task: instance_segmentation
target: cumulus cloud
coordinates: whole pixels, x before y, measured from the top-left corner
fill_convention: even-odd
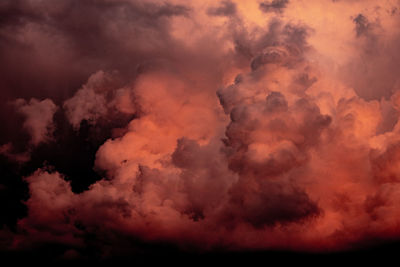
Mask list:
[[[66,100],[63,105],[67,117],[69,121],[75,129],[79,129],[81,122],[84,120],[91,124],[95,124],[99,118],[107,117],[113,110],[129,114],[134,114],[136,110],[131,92],[128,88],[118,88],[119,83],[117,74],[107,73],[99,71],[90,76],[86,84],[79,90],[75,94],[72,98]]]
[[[26,249],[49,243],[63,246],[61,256],[77,257],[92,249],[104,257],[119,253],[125,248],[136,250],[142,244],[169,243],[181,248],[208,249],[271,249],[320,250],[345,249],[375,238],[398,238],[399,171],[396,166],[400,156],[399,92],[397,50],[399,37],[397,16],[392,12],[397,2],[360,1],[224,1],[210,3],[171,1],[160,4],[155,1],[81,1],[79,8],[66,0],[56,5],[51,1],[31,2],[22,0],[0,4],[0,11],[7,15],[1,19],[0,42],[5,62],[17,63],[10,55],[24,51],[36,60],[41,71],[56,69],[57,78],[38,78],[32,66],[10,70],[15,75],[30,74],[29,78],[36,81],[35,88],[42,83],[50,88],[63,82],[69,87],[33,92],[48,97],[42,101],[33,98],[28,102],[20,98],[14,103],[24,120],[21,125],[30,135],[32,145],[47,144],[44,148],[32,148],[32,160],[26,159],[12,149],[16,142],[4,141],[0,154],[27,164],[22,174],[30,194],[25,203],[28,212],[20,217],[10,238],[13,250]],[[82,150],[91,157],[85,164],[97,177],[74,176],[62,163],[63,157],[46,160],[46,151],[60,150],[70,160]],[[24,98],[30,98],[26,85],[11,76],[3,88],[19,88]],[[52,42],[57,40],[55,50],[64,52],[41,57]],[[88,180],[88,186],[80,190],[73,189],[78,178]],[[325,7],[332,8],[331,17],[317,13]],[[73,150],[69,142],[78,143],[81,150]],[[17,37],[9,33],[16,28],[20,31]],[[16,97],[8,89],[7,98]],[[8,49],[9,42],[19,45]]]

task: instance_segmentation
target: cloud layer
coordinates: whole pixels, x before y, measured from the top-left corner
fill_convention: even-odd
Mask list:
[[[318,251],[342,250],[357,247],[376,239],[399,239],[400,170],[397,166],[400,155],[399,114],[400,108],[398,48],[400,38],[397,1],[219,1],[178,1],[91,0],[35,1],[20,0],[0,2],[0,70],[5,78],[0,81],[2,89],[1,121],[9,130],[0,136],[0,155],[7,175],[17,177],[24,185],[0,180],[0,189],[10,196],[14,189],[28,192],[12,204],[24,199],[24,208],[9,220],[3,220],[2,235],[9,237],[1,249],[20,251],[52,243],[64,246],[61,255],[79,257],[94,247],[97,253],[105,257],[127,250],[138,251],[141,244],[165,243],[197,250],[280,249]]]

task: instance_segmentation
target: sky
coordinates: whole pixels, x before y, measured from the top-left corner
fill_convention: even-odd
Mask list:
[[[219,1],[201,0],[1,0],[0,9],[0,252],[8,253],[51,251],[52,256],[60,259],[105,258],[172,247],[183,252],[248,251],[288,251],[306,253],[344,252],[387,242],[400,241],[400,27],[400,0],[223,0]]]

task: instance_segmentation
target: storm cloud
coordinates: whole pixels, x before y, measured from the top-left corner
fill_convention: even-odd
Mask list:
[[[397,163],[400,158],[399,132],[400,96],[399,63],[397,50],[400,38],[396,1],[252,1],[197,1],[105,0],[17,1],[5,0],[0,3],[0,122],[4,129],[0,134],[0,151],[1,173],[0,186],[2,214],[0,236],[5,238],[0,247],[4,251],[30,251],[54,245],[60,258],[108,257],[154,248],[161,244],[197,251],[282,249],[306,251],[327,251],[353,249],[372,240],[398,240],[400,175]]]

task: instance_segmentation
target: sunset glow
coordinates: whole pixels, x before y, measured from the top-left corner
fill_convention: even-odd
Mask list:
[[[351,250],[384,241],[400,241],[400,2],[396,0],[224,0],[220,1],[150,0],[0,0],[0,117],[1,125],[0,142],[2,218],[0,222],[0,251],[24,251],[50,244],[61,245],[60,257],[83,257],[93,247],[99,257],[141,251],[140,244],[170,244],[184,251],[259,251],[278,250],[320,253]]]

